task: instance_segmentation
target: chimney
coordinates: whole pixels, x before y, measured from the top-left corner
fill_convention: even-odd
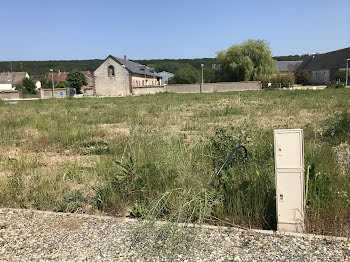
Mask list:
[[[124,55],[124,61],[127,61],[127,57],[128,56]]]
[[[61,73],[59,69],[58,70],[58,75],[60,75],[60,73]]]

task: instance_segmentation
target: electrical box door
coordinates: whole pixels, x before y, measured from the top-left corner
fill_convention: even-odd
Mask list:
[[[274,134],[275,150],[275,170],[276,192],[276,206],[278,230],[290,232],[302,232],[304,229],[304,160],[303,137],[303,132],[299,129],[275,130]]]
[[[303,156],[303,135],[302,130],[275,130],[275,165],[276,169],[304,169]]]

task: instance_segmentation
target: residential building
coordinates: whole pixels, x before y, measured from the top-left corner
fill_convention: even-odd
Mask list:
[[[334,74],[338,71],[346,71],[346,60],[350,58],[350,47],[330,52],[322,54],[316,54],[306,57],[296,71],[304,70],[308,70],[311,74],[311,83],[314,85],[326,85],[330,83],[333,79]]]
[[[14,90],[17,85],[21,85],[23,82],[23,78],[29,78],[29,76],[27,72],[3,72],[1,73],[0,74],[0,90]]]
[[[99,96],[122,96],[139,93],[150,93],[159,92],[163,87],[161,84],[161,76],[152,68],[127,60],[126,55],[123,59],[110,55],[105,60],[94,72],[94,93]],[[146,90],[148,92],[142,92]]]

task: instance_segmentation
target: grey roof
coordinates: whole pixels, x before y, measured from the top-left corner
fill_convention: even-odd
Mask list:
[[[127,69],[133,73],[142,75],[155,76],[160,77],[154,70],[153,68],[148,67],[144,65],[139,64],[129,60],[124,60],[124,59],[113,56],[109,56],[111,57],[116,61],[122,65],[124,65]],[[145,70],[140,70],[143,69]]]
[[[11,83],[13,85],[22,84],[22,83],[23,78],[28,74],[25,72],[3,72],[1,73],[0,74],[0,81],[3,82]]]
[[[342,68],[346,68],[346,59],[350,58],[350,47],[326,53],[322,54],[317,54],[309,56],[304,59],[302,63],[299,67],[298,70],[306,70],[310,71],[325,70],[338,69]]]
[[[278,71],[283,72],[295,72],[300,65],[303,61],[277,61],[277,65]]]

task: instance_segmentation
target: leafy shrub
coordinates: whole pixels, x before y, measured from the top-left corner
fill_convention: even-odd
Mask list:
[[[280,74],[266,75],[262,75],[258,76],[257,80],[262,82],[262,86],[266,88],[268,87],[268,83],[271,83],[271,87],[269,88],[291,87],[294,85],[295,81],[294,76],[292,73],[287,73],[289,74]]]
[[[190,84],[199,83],[200,81],[200,71],[195,68],[191,66],[187,67],[186,67],[178,69],[175,73],[173,78],[170,79],[170,83],[173,84]]]
[[[57,88],[68,88],[69,86],[69,85],[68,81],[64,80],[65,81],[62,81],[56,84],[58,85],[54,86]]]
[[[295,73],[295,81],[298,85],[299,84],[305,85],[310,84],[311,80],[311,76],[309,72],[310,71],[305,70],[301,70]]]
[[[16,90],[22,89],[23,94],[36,94],[36,87],[34,81],[30,78],[26,78],[26,77],[21,81],[23,82],[22,85],[18,85],[16,86]]]
[[[346,72],[344,71],[338,71],[334,73],[333,77],[333,81],[337,81],[343,83],[347,82],[346,81]]]
[[[327,88],[344,88],[345,86],[345,84],[341,82],[335,81],[330,82],[327,86]]]

